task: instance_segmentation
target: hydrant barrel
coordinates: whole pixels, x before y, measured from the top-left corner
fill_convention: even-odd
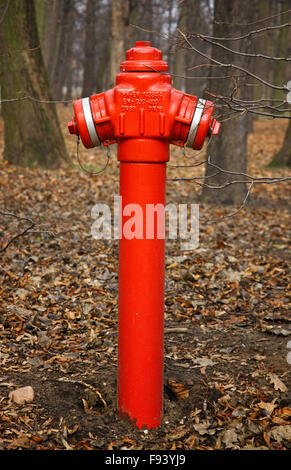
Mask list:
[[[164,313],[164,264],[165,240],[163,232],[164,228],[164,219],[166,168],[166,163],[132,163],[122,162],[120,166],[120,194],[122,198],[122,209],[133,203],[132,209],[139,207],[135,214],[136,223],[141,225],[143,233],[136,234],[144,238],[127,239],[127,233],[123,234],[119,244],[119,329],[118,340],[119,344],[118,371],[118,405],[120,413],[128,417],[140,428],[146,427],[155,428],[161,424],[163,405],[163,335]],[[149,228],[150,221],[145,219],[151,215],[147,209],[155,207],[160,211],[156,218],[162,218],[154,224],[152,238],[146,240],[146,232]],[[123,231],[126,232],[126,220],[123,216]],[[167,154],[167,144],[164,150]]]

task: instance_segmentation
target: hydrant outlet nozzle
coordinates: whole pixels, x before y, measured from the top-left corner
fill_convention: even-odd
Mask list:
[[[78,135],[79,135],[79,134],[75,121],[74,117],[71,118],[73,119],[69,122],[68,123],[68,127],[70,134],[75,135],[73,134]]]
[[[211,124],[210,131],[210,135],[217,135],[219,132],[221,125],[222,124],[215,119],[214,118]]]

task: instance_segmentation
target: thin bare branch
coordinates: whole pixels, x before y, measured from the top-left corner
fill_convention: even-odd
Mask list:
[[[7,99],[0,99],[0,104],[2,103],[11,102],[15,102],[19,101],[28,100],[35,102],[47,104],[58,103],[70,103],[74,101],[72,100],[41,100],[37,98],[27,95],[22,97]]]
[[[10,0],[7,0],[7,2],[4,9],[3,13],[0,20],[0,25],[2,24],[5,18],[8,8],[9,8]]]
[[[265,32],[280,29],[291,26],[291,23],[287,23],[276,26],[271,26],[251,31],[248,33],[244,35],[236,37],[215,37],[207,35],[204,35],[205,38],[212,40],[213,40],[234,41],[248,38],[256,34],[265,33]],[[189,34],[189,37],[194,37],[195,39],[195,34],[193,35]]]
[[[246,195],[242,203],[239,207],[239,208],[227,215],[220,217],[217,219],[211,219],[206,222],[207,224],[210,223],[219,222],[223,220],[231,218],[238,214],[245,206],[250,195],[250,193],[255,183],[253,182],[251,182],[246,194]]]
[[[1,249],[0,248],[0,253],[5,251],[10,245],[12,243],[17,239],[22,236],[24,235],[32,229],[35,225],[36,224],[29,219],[25,217],[21,217],[9,212],[2,212],[1,210],[0,215],[7,217],[6,216],[10,217],[15,218],[20,221],[25,221],[29,223],[30,224],[27,228],[10,239],[5,246]]]
[[[265,85],[271,88],[281,90],[288,92],[289,91],[287,87],[285,86],[281,87],[270,83],[266,81],[244,68],[237,65],[231,63],[229,64],[222,63],[215,59],[202,52],[193,46],[184,33],[179,29],[177,29],[178,32],[183,38],[190,48],[203,57],[213,62],[222,67],[227,67],[236,69],[241,71],[259,81]]]
[[[290,61],[291,59],[290,57],[280,57],[268,56],[263,54],[257,53],[259,54],[242,52],[234,50],[216,41],[214,41],[201,34],[196,34],[196,37],[203,40],[204,41],[209,43],[212,45],[217,46],[233,54],[234,54],[246,57],[262,58],[265,59],[279,61]]]
[[[263,22],[276,17],[281,16],[287,13],[290,13],[291,11],[289,8],[288,10],[275,14],[253,22],[247,23],[232,23],[222,22],[214,20],[214,23],[217,24],[225,25],[242,26],[249,26]]]
[[[180,181],[193,182],[202,188],[207,188],[217,190],[223,189],[231,185],[236,184],[245,184],[249,186],[243,201],[239,207],[234,211],[232,213],[217,219],[212,219],[207,221],[206,223],[211,223],[220,221],[234,217],[237,214],[244,208],[249,198],[252,188],[257,184],[277,184],[275,183],[290,181],[291,177],[253,177],[253,176],[243,172],[238,172],[226,170],[215,164],[211,160],[211,156],[209,156],[207,160],[198,162],[192,165],[185,165],[185,167],[195,167],[206,163],[208,165],[218,170],[213,174],[208,176],[201,176],[199,177],[195,176],[191,177],[173,178],[169,178],[169,180],[174,181]],[[208,180],[215,176],[222,173],[223,174],[235,176],[242,177],[242,179],[236,179],[228,181],[222,184],[211,184],[198,181],[201,180]]]
[[[224,102],[227,107],[235,112],[240,113],[248,112],[253,114],[265,116],[273,118],[291,119],[291,115],[283,115],[278,113],[284,113],[291,111],[287,108],[282,109],[277,109],[281,106],[286,102],[282,101],[279,105],[275,106],[265,105],[254,105],[250,104],[245,106],[243,100],[238,100],[233,96],[229,97],[229,96],[216,95],[206,90],[205,93],[218,100]],[[274,111],[274,113],[269,113],[256,110],[258,109],[270,109]]]

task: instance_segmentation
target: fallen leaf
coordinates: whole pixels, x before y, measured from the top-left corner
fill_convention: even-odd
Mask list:
[[[204,434],[210,435],[214,435],[217,429],[209,428],[210,424],[208,421],[205,421],[197,424],[195,424],[193,426],[195,430],[196,431],[201,435],[206,435]]]
[[[269,437],[279,442],[286,441],[290,443],[291,441],[291,425],[280,425],[272,428],[270,432],[268,433]]]
[[[61,434],[60,439],[66,450],[73,450],[73,449],[68,443],[62,435]]]
[[[266,359],[266,356],[258,355],[254,355],[253,358],[258,361],[262,361],[262,360]]]
[[[181,429],[183,430],[178,430],[174,432],[167,435],[166,438],[170,441],[172,441],[180,439],[186,434],[187,434],[189,430],[187,429]]]
[[[225,278],[231,282],[240,281],[241,277],[244,274],[238,271],[235,271],[230,268],[226,270],[224,270],[222,271]]]
[[[23,435],[13,440],[7,447],[9,450],[22,448],[26,448],[26,449],[30,447],[30,440],[28,436]]]
[[[235,430],[233,429],[226,429],[222,434],[222,441],[225,445],[226,448],[238,448],[238,447],[236,443],[238,442],[238,436]]]
[[[260,323],[262,331],[268,333],[278,335],[287,336],[291,335],[291,329],[288,329],[281,326],[278,326],[268,325],[261,321]]]
[[[262,426],[258,423],[254,421],[250,420],[248,420],[246,424],[246,428],[247,432],[249,432],[254,435],[260,435],[262,432]]]
[[[270,415],[272,414],[274,410],[277,406],[274,402],[277,399],[275,399],[270,403],[261,401],[258,405],[260,408],[266,410]]]
[[[22,387],[13,391],[9,393],[9,399],[18,404],[23,404],[32,402],[34,398],[34,391],[32,387],[30,386],[25,386],[27,387]]]
[[[213,366],[215,363],[210,359],[203,357],[201,358],[199,358],[193,359],[193,363],[196,364],[201,367]]]
[[[273,382],[275,390],[279,390],[283,392],[287,392],[288,389],[285,384],[281,381],[277,375],[273,373],[269,373],[268,376],[270,379],[270,383],[272,384]]]
[[[185,387],[186,386],[182,384],[175,381],[171,379],[168,379],[168,385],[171,390],[177,399],[180,400],[184,399],[189,397],[189,389]]]

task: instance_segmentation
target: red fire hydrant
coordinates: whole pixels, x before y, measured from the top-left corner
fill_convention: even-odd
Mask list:
[[[101,145],[118,144],[118,159],[120,163],[120,193],[122,204],[120,212],[121,222],[121,237],[119,243],[119,320],[118,353],[118,402],[119,414],[128,416],[139,428],[156,428],[161,424],[163,405],[163,353],[165,237],[161,237],[156,230],[153,236],[146,238],[146,220],[143,216],[143,237],[125,237],[123,230],[126,218],[122,209],[130,204],[140,205],[145,216],[148,203],[165,207],[166,163],[169,159],[169,144],[200,150],[206,137],[219,132],[220,124],[212,117],[214,108],[213,103],[184,93],[173,88],[171,84],[171,76],[167,74],[168,64],[162,60],[162,53],[148,42],[139,42],[126,53],[126,59],[121,65],[114,88],[102,93],[78,100],[74,104],[75,116],[68,125],[70,133],[79,135],[85,147],[89,148]]]

